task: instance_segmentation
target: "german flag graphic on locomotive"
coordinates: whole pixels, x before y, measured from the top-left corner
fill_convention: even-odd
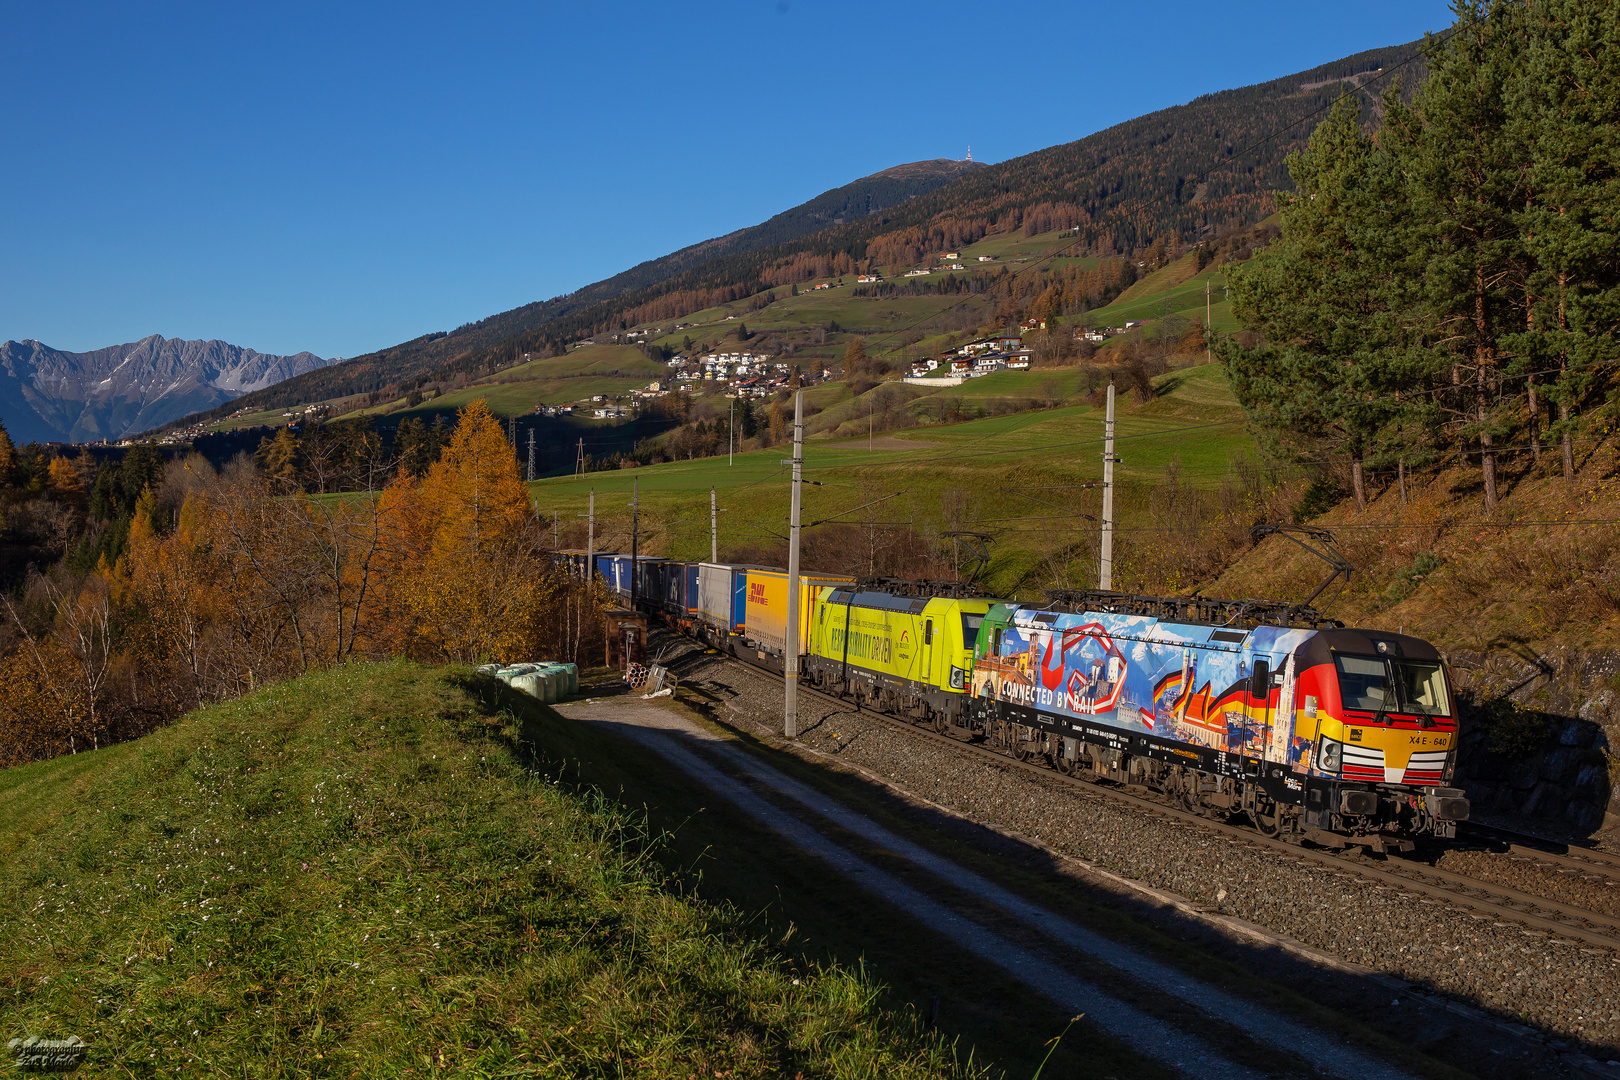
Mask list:
[[[1203,814],[1246,812],[1265,834],[1291,834],[1333,846],[1359,844],[1382,850],[1409,849],[1413,835],[1453,836],[1469,806],[1461,791],[1450,787],[1457,737],[1457,714],[1444,663],[1431,645],[1414,637],[1338,626],[1308,609],[1238,602],[1173,600],[1087,592],[1068,604],[992,606],[981,623],[970,680],[969,723],[1022,757],[1044,754],[1060,769],[1158,789]],[[1279,624],[1257,621],[1270,613]]]

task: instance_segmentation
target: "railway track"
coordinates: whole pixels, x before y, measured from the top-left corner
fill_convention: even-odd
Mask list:
[[[1447,903],[1478,916],[1515,924],[1532,936],[1554,935],[1586,948],[1620,955],[1620,918],[1397,856],[1373,865],[1363,857],[1341,855],[1262,835],[1252,830],[1195,814],[1168,803],[1146,789],[1132,791],[1063,774],[1045,765],[1024,761],[991,748],[934,731],[802,684],[799,694],[859,712],[877,722],[921,740],[947,745],[1005,768],[1019,769],[1090,797],[1115,800],[1142,810],[1222,835],[1228,839],[1275,851],[1299,862],[1317,865],[1428,901]],[[1519,844],[1526,856],[1603,876],[1620,876],[1620,860],[1606,853],[1580,850],[1580,855],[1553,853]],[[783,676],[730,657],[714,656],[730,668],[780,685]]]
[[[1483,850],[1503,853],[1513,858],[1529,861],[1561,873],[1577,873],[1589,879],[1620,884],[1620,855],[1599,849],[1561,843],[1500,827],[1468,822],[1462,828],[1463,838],[1482,842]]]

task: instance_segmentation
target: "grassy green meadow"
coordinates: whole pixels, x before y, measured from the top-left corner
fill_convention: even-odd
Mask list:
[[[1102,474],[1102,408],[1076,404],[880,434],[869,451],[867,438],[812,438],[805,445],[805,477],[819,482],[803,489],[803,521],[844,520],[970,529],[993,535],[990,581],[1006,595],[1025,586],[1050,549],[1070,543],[1076,530],[1093,529],[1101,498],[1094,485]],[[725,511],[720,520],[720,552],[776,543],[787,532],[790,445],[737,454],[729,466],[725,456],[537,481],[530,486],[539,516],[556,519],[582,541],[576,522],[595,491],[598,550],[628,550],[632,487],[639,489],[641,552],[685,559],[709,557],[709,488]],[[1176,371],[1160,379],[1161,397],[1142,406],[1120,398],[1117,427],[1118,480],[1122,488],[1156,489],[1173,472],[1179,483],[1193,488],[1218,486],[1230,476],[1234,461],[1256,453],[1218,365]],[[1017,392],[1013,380],[1077,378],[1076,373],[1059,370],[991,375],[939,393],[973,389],[985,397]],[[826,411],[862,420],[861,401],[846,396]],[[1121,526],[1130,525],[1134,503],[1121,497]],[[895,496],[865,511],[848,511],[884,496]],[[841,387],[819,388],[831,398]]]
[[[157,1077],[206,1074],[272,1076],[947,1076],[960,1074],[951,1049],[890,1009],[884,989],[863,973],[759,940],[760,923],[730,907],[693,896],[657,857],[663,849],[641,820],[579,781],[581,765],[614,761],[618,744],[466,670],[355,662],[204,709],[138,741],[0,772],[0,901],[9,915],[0,953],[9,1036],[80,1037],[92,1045],[86,1074]]]
[[[1206,317],[1205,290],[1206,282],[1210,289],[1210,324],[1216,332],[1231,333],[1241,328],[1232,314],[1230,302],[1225,298],[1226,272],[1212,265],[1201,272],[1196,270],[1195,255],[1190,252],[1176,261],[1146,276],[1128,289],[1110,304],[1087,312],[1073,319],[1076,325],[1097,327],[1122,325],[1128,321],[1159,319],[1169,315],[1181,315],[1202,325]]]

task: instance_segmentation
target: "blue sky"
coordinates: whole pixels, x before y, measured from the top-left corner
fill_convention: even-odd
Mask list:
[[[900,162],[963,155],[999,162],[1207,92],[1261,81],[1450,25],[1448,5],[1430,0],[1335,5],[1300,3],[825,3],[797,0],[707,4],[83,4],[0,1],[0,149],[0,340],[32,338],[78,351],[158,334],[223,339],[263,351],[351,356],[568,291],[684,245],[755,223],[827,189]]]

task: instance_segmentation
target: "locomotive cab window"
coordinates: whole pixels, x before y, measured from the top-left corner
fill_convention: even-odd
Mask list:
[[[1339,655],[1335,657],[1342,703],[1346,709],[1432,715],[1437,717],[1449,715],[1449,701],[1440,663],[1427,661]]]
[[[1417,711],[1437,716],[1449,716],[1449,702],[1444,678],[1440,663],[1414,660],[1391,660],[1395,675],[1394,681],[1399,712]]]
[[[972,649],[977,641],[978,635],[984,616],[979,614],[971,614],[963,613],[961,616],[964,648]]]
[[[1387,662],[1382,658],[1339,655],[1335,657],[1343,708],[1376,712],[1391,704],[1387,684],[1388,679]]]

